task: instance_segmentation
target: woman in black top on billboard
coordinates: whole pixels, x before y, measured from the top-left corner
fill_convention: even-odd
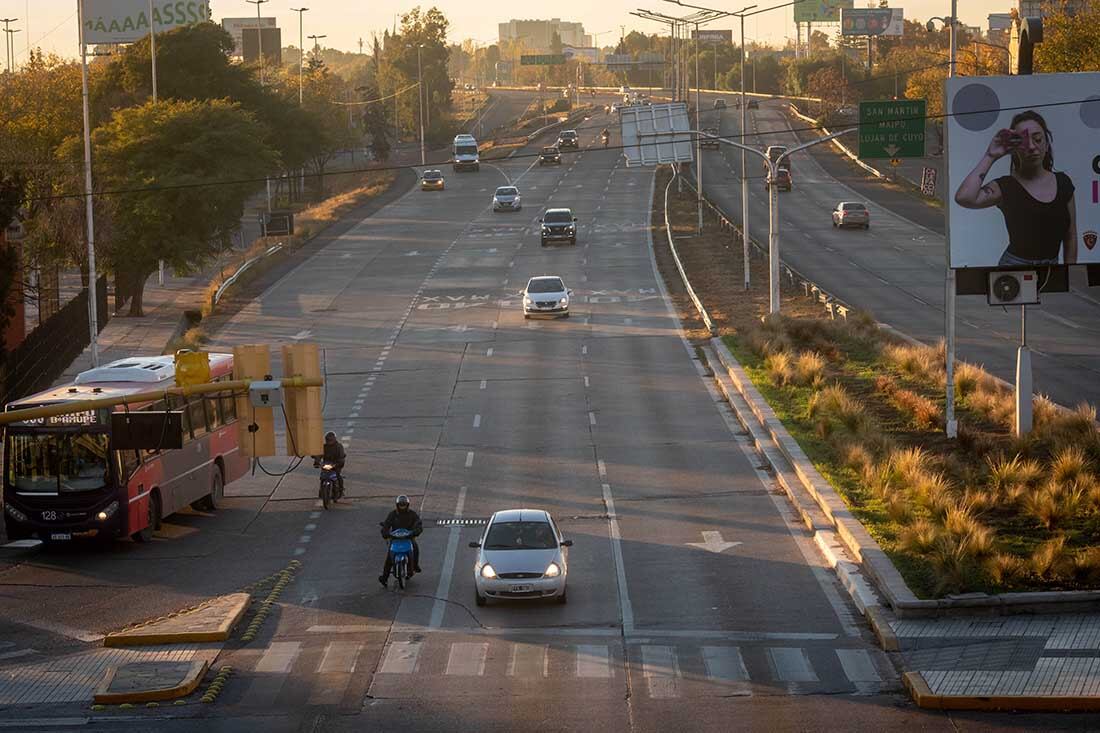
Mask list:
[[[1077,259],[1074,185],[1066,173],[1053,171],[1052,135],[1043,117],[1032,109],[1014,115],[1009,129],[1002,129],[995,134],[982,158],[962,182],[955,195],[956,204],[969,209],[980,209],[997,206],[1003,214],[1009,241],[999,260],[999,266],[1030,266],[1059,264],[1060,250],[1063,264],[1075,264]],[[1005,155],[1011,155],[1010,174],[986,183],[985,178],[993,164]]]

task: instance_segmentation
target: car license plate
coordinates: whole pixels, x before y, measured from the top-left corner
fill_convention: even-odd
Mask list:
[[[524,584],[520,585],[510,585],[510,591],[514,593],[526,592],[530,592],[532,590],[532,586],[528,584]]]
[[[72,535],[69,533],[50,533],[50,539],[56,541],[67,541],[72,539]]]

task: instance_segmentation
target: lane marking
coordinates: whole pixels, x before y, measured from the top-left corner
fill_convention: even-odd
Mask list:
[[[861,649],[835,649],[836,654],[848,679],[853,682],[881,682],[882,678],[877,670],[871,657],[867,650]]]
[[[480,642],[456,642],[451,645],[444,675],[461,676],[483,676],[488,648],[488,643]]]
[[[611,670],[608,645],[576,645],[576,676],[580,678],[608,678],[612,677]]]
[[[271,642],[259,660],[253,671],[260,673],[286,674],[297,657],[301,646],[301,642]]]
[[[389,642],[381,665],[378,673],[385,674],[412,674],[416,669],[422,645],[418,640],[409,642]]]
[[[474,459],[474,451],[468,451],[466,455],[465,465],[466,469],[472,467]]]
[[[680,675],[677,658],[672,646],[654,646],[644,645],[642,649],[643,676],[646,680],[650,697],[659,699],[680,697],[678,679]]]
[[[439,582],[436,591],[428,628],[437,629],[442,625],[446,608],[446,599],[448,595],[454,567],[461,527],[459,524],[451,528]],[[467,490],[467,486],[461,486],[457,497],[454,515],[457,519],[462,517]],[[472,462],[473,453],[468,453],[468,467]]]
[[[584,386],[588,388],[590,387],[590,383],[588,375],[583,377]]]
[[[607,478],[607,472],[605,464],[603,460],[600,458],[597,462],[598,473],[601,478]]]
[[[766,651],[770,667],[776,680],[788,682],[817,682],[819,679],[812,666],[803,648],[779,647],[768,647]]]
[[[493,347],[489,347],[486,352],[486,357],[490,357],[492,356],[494,351]]]
[[[334,641],[326,645],[322,658],[315,673],[345,673],[350,674],[355,671],[356,661],[364,645],[360,642]]]
[[[481,380],[480,382],[479,389],[483,390],[486,389],[487,384],[487,380]]]
[[[594,412],[590,411],[589,411],[588,416],[589,418],[589,422],[591,426],[595,426],[596,424],[596,418]]]
[[[476,414],[473,419],[473,428],[480,428],[481,420],[481,414]]]
[[[623,634],[634,634],[634,620],[632,608],[627,589],[625,569],[621,544],[621,533],[614,507],[614,502],[610,485],[603,482],[602,487],[604,500],[609,517],[608,524],[616,572],[617,584],[617,590]]]
[[[512,677],[534,678],[548,676],[548,646],[544,644],[533,644],[517,643],[512,646],[512,655],[510,660],[507,675]]]

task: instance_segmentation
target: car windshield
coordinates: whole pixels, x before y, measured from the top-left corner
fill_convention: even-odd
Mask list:
[[[557,539],[552,528],[547,522],[537,521],[517,522],[494,522],[488,532],[484,545],[485,550],[537,550],[554,549],[558,547]]]
[[[850,211],[861,211],[867,208],[861,203],[844,203],[843,206],[843,210]]]
[[[552,155],[557,153],[559,151],[555,148],[544,148],[541,152],[545,155]]]
[[[563,131],[560,136],[565,139],[568,139],[577,137],[577,133],[574,131]]]
[[[455,155],[477,155],[478,149],[476,144],[464,144],[455,146]]]
[[[527,293],[545,293],[562,292],[566,289],[563,283],[559,278],[548,278],[529,281],[527,289]]]
[[[424,174],[424,180],[438,180],[442,178],[441,173],[429,171]]]
[[[571,211],[565,210],[563,211],[549,211],[545,213],[544,220],[547,223],[570,223],[572,220],[572,215]]]
[[[496,190],[496,195],[501,196],[513,196],[518,194],[518,190],[513,187],[501,187]]]
[[[20,492],[33,493],[69,493],[99,489],[108,484],[108,436],[103,433],[55,433],[13,433],[9,435],[7,447],[8,465],[8,485]]]

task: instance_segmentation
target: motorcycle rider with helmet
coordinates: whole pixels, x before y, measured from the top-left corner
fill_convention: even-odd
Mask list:
[[[323,463],[333,465],[337,475],[339,496],[344,496],[344,483],[342,473],[346,460],[346,454],[344,446],[338,441],[335,432],[329,431],[325,436],[322,456],[312,456],[314,468],[319,468]]]
[[[384,539],[390,539],[390,531],[396,529],[404,529],[411,532],[412,546],[412,567],[409,574],[422,572],[419,563],[419,548],[416,538],[423,532],[422,521],[418,514],[410,508],[409,498],[405,495],[399,495],[395,501],[395,509],[391,511],[382,524],[382,535]],[[389,576],[392,571],[393,562],[391,554],[387,548],[386,557],[382,575],[378,579],[383,588],[387,586]]]

